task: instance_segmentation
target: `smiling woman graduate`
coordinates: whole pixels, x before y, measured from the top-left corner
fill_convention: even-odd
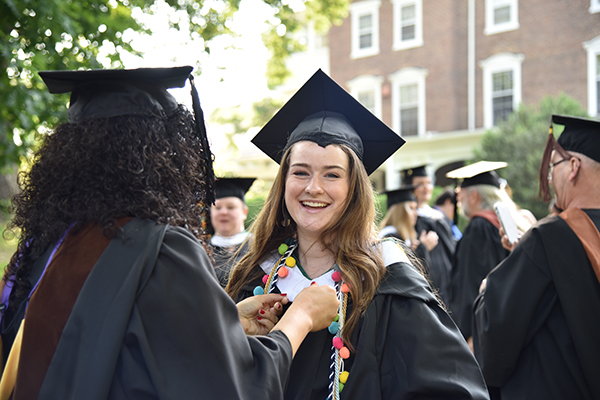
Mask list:
[[[69,119],[44,138],[30,171],[22,176],[22,191],[15,199],[16,214],[10,226],[21,231],[18,250],[7,267],[2,294],[2,341],[6,360],[0,388],[0,399],[196,399],[200,397],[231,399],[281,399],[293,353],[309,330],[326,328],[338,307],[334,290],[327,287],[315,287],[300,294],[304,303],[290,319],[284,316],[267,336],[248,337],[245,333],[267,333],[276,321],[272,308],[280,308],[285,297],[258,297],[256,302],[234,304],[220,286],[201,241],[203,216],[206,210],[197,205],[213,203],[212,157],[206,138],[201,110],[192,84],[195,117],[183,106],[178,104],[166,88],[182,87],[191,76],[191,67],[126,70],[58,71],[40,73],[52,93],[71,92]]]
[[[293,304],[299,291],[315,283],[335,288],[340,300],[338,314],[327,329],[309,334],[294,360],[285,394],[285,400],[368,399],[486,399],[487,394],[481,373],[474,358],[457,328],[441,306],[425,278],[394,239],[379,240],[374,223],[375,213],[373,189],[368,177],[405,142],[319,69],[256,136],[252,142],[281,165],[263,209],[249,230],[254,234],[249,252],[234,269],[227,290],[236,300],[265,292],[286,293]]]

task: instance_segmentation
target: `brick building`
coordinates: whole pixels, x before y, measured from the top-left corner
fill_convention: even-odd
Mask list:
[[[395,130],[407,139],[407,144],[373,176],[379,189],[398,187],[400,169],[423,164],[430,164],[430,173],[441,179],[445,172],[471,156],[472,149],[485,130],[492,127],[521,103],[536,104],[545,96],[565,93],[587,106],[591,116],[600,116],[600,0],[359,0],[351,3],[349,17],[340,25],[329,31],[330,75]]]

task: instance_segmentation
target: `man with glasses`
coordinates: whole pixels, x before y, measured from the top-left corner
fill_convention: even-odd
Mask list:
[[[540,172],[540,192],[546,200],[550,200],[549,184],[553,188],[557,207],[563,211],[541,221],[522,237],[509,256],[488,275],[485,286],[474,304],[474,348],[488,386],[497,388],[503,399],[600,399],[600,393],[600,270],[600,121],[554,115],[551,122],[564,126],[564,131],[556,142],[551,128]]]

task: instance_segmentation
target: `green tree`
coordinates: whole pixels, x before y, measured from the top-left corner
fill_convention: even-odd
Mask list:
[[[498,171],[499,175],[507,180],[513,194],[513,199],[520,207],[531,210],[537,218],[542,218],[548,214],[547,204],[541,201],[538,196],[539,184],[539,169],[543,152],[547,138],[551,114],[561,114],[586,117],[587,113],[580,103],[565,94],[561,94],[555,97],[545,97],[537,107],[522,105],[496,128],[486,132],[475,152],[477,160],[504,161],[508,163],[507,167]],[[562,132],[561,128],[555,130],[556,137]]]
[[[37,135],[43,134],[60,119],[64,118],[67,95],[59,96],[49,95],[37,73],[43,70],[101,68],[98,56],[101,47],[113,49],[108,58],[112,68],[122,67],[121,56],[124,52],[134,53],[127,30],[150,33],[147,27],[142,26],[132,15],[132,10],[138,8],[149,15],[157,11],[156,0],[0,0],[0,103],[0,173],[5,173],[8,166],[19,165],[35,144]],[[203,38],[206,53],[210,50],[210,40],[220,35],[231,33],[227,27],[241,0],[164,0],[172,9],[185,12],[189,19],[190,36]],[[285,1],[264,0],[273,8],[272,31],[265,35],[265,43],[272,48],[270,66],[271,81],[280,82],[287,74],[284,60],[290,51],[301,49],[292,33],[303,23]],[[330,21],[340,22],[347,13],[348,0],[310,0],[305,3],[305,16],[316,21],[318,27],[323,30]],[[180,21],[174,20],[170,22],[172,28],[181,29]]]

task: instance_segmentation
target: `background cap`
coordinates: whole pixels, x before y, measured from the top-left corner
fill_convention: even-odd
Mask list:
[[[416,201],[416,198],[413,193],[416,186],[412,185],[406,185],[408,186],[403,186],[398,189],[387,191],[383,193],[387,195],[387,207],[388,209],[395,204],[405,202],[412,201]]]
[[[495,170],[506,167],[508,164],[505,162],[501,162],[479,161],[479,162],[472,164],[450,171],[446,175],[447,177],[453,179],[464,179],[460,185],[461,188],[477,185],[487,184],[500,188],[500,180]]]
[[[216,194],[215,199],[218,199],[226,197],[237,197],[244,201],[244,197],[247,192],[250,188],[256,178],[217,178],[215,184]]]
[[[412,184],[412,181],[414,177],[424,176],[428,176],[427,172],[426,171],[426,165],[421,165],[423,166],[419,166],[407,169],[401,171],[401,178],[403,183],[408,185]]]
[[[332,144],[346,144],[357,154],[362,161],[368,174],[373,172],[405,143],[403,139],[321,70],[319,69],[291,98],[251,141],[278,164],[284,152],[291,144],[301,140],[313,141],[323,147]]]
[[[43,71],[39,73],[51,93],[64,93],[71,92],[70,104],[68,114],[70,121],[75,123],[94,118],[99,118],[123,115],[133,115],[154,114],[161,115],[168,114],[178,107],[177,101],[167,90],[168,88],[183,87],[193,68],[189,66],[183,67],[163,68],[118,69],[96,70],[54,71]]]

